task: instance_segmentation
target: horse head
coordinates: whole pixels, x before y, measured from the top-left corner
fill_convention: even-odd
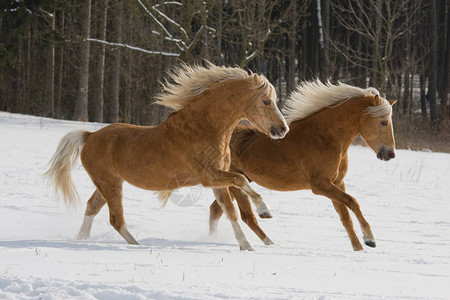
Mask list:
[[[360,133],[372,149],[377,155],[378,159],[387,161],[395,157],[395,143],[392,122],[392,105],[398,101],[396,100],[388,101],[376,95],[371,97],[370,103],[360,122]]]
[[[249,82],[252,86],[251,90],[253,91],[246,105],[245,112],[245,117],[252,123],[253,123],[258,130],[268,135],[273,139],[281,139],[286,135],[289,129],[285,119],[277,106],[277,98],[275,90],[271,83],[262,75],[252,74],[249,79]]]

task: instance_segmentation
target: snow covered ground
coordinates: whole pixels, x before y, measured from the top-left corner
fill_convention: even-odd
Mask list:
[[[58,201],[42,176],[61,137],[70,131],[82,127],[95,131],[103,125],[52,120],[0,112],[0,289],[0,299],[241,299],[450,299],[450,154],[398,150],[396,159],[389,162],[380,162],[369,148],[351,147],[349,154],[350,164],[346,182],[348,192],[357,199],[377,238],[377,248],[354,253],[343,227],[329,200],[306,191],[284,193],[274,192],[255,186],[272,209],[275,218],[259,223],[276,245],[267,247],[243,224],[244,231],[256,248],[256,252],[240,252],[229,222],[223,217],[216,235],[208,236],[209,206],[213,200],[212,192],[203,189],[201,199],[191,207],[181,207],[170,202],[163,210],[153,193],[125,185],[124,190],[125,217],[130,231],[136,236],[141,246],[129,246],[109,224],[106,206],[95,220],[91,238],[83,242],[75,239],[82,221],[86,201],[95,188],[79,163],[72,177],[83,200],[77,210],[66,208],[62,201]]]

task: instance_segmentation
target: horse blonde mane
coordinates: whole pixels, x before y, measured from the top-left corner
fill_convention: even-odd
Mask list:
[[[275,89],[273,87],[264,76],[250,73],[249,75],[244,69],[236,67],[217,66],[207,61],[205,67],[197,65],[193,66],[183,64],[169,72],[169,78],[175,83],[169,83],[167,79],[163,85],[163,91],[156,97],[157,101],[154,103],[171,108],[175,111],[181,110],[193,100],[193,98],[224,83],[237,80],[253,79],[257,83],[255,87],[261,90],[261,93],[268,93],[272,97],[276,97]]]
[[[336,107],[353,98],[359,97],[380,96],[379,91],[371,87],[364,89],[339,82],[335,86],[328,81],[324,83],[317,79],[313,81],[306,81],[300,84],[285,102],[282,111],[288,124],[305,118],[313,114],[326,107]],[[380,97],[381,104],[376,106],[369,106],[366,112],[373,117],[391,117],[392,113],[392,107],[386,99]]]

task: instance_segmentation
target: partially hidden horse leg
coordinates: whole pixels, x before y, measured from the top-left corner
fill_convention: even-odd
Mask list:
[[[97,189],[88,201],[83,222],[78,235],[77,236],[78,239],[85,239],[89,238],[94,218],[106,203],[105,199],[103,197]]]
[[[133,244],[137,245],[139,244],[127,229],[123,213],[122,196],[122,181],[118,181],[112,184],[99,184],[98,182],[94,182],[100,192],[106,201],[108,205],[110,218],[110,223],[129,244]]]
[[[233,230],[236,238],[240,246],[240,249],[243,250],[254,251],[253,247],[247,239],[239,223],[236,209],[232,202],[232,199],[230,195],[229,191],[227,187],[223,188],[214,188],[213,191],[220,206],[225,212],[232,225]]]
[[[233,187],[229,187],[230,191],[232,195],[236,200],[238,204],[241,216],[241,218],[258,237],[262,240],[265,245],[272,245],[274,244],[270,238],[264,232],[259,225],[255,216],[252,210],[251,204],[248,196],[240,189]]]
[[[221,217],[223,213],[223,210],[217,200],[216,200],[211,204],[210,209],[209,229],[209,233],[212,234],[216,232],[218,222]]]
[[[240,210],[241,218],[249,227],[266,245],[270,245],[274,244],[271,240],[264,232],[260,227],[252,210],[250,201],[247,195],[237,188],[230,187],[230,192],[232,196],[236,199]],[[209,222],[210,234],[212,234],[216,231],[218,222],[223,213],[223,211],[217,200],[211,204],[210,209],[210,218]]]
[[[364,242],[367,246],[371,247],[375,247],[376,243],[370,226],[363,216],[359,205],[355,198],[346,193],[330,181],[326,179],[319,179],[311,182],[311,189],[314,194],[322,195],[328,197],[334,202],[347,206],[354,213],[358,220],[362,229]],[[341,210],[341,212],[346,213]]]

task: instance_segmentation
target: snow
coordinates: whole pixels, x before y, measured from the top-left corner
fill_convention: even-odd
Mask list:
[[[129,185],[124,185],[124,207],[128,228],[142,245],[129,246],[109,224],[106,208],[95,218],[91,238],[81,241],[75,239],[83,219],[85,203],[94,189],[80,163],[72,174],[82,201],[77,209],[66,208],[62,201],[58,201],[42,176],[61,137],[70,131],[83,127],[94,131],[105,125],[54,120],[0,112],[0,202],[0,299],[282,299],[448,299],[450,290],[450,184],[450,154],[398,150],[396,159],[388,162],[379,161],[370,149],[358,145],[349,149],[350,166],[346,179],[347,191],[357,199],[377,238],[377,248],[354,252],[338,217],[329,200],[306,191],[280,193],[253,186],[261,193],[272,210],[274,219],[258,221],[276,245],[267,247],[242,223],[244,230],[256,252],[240,252],[233,235],[230,223],[224,218],[220,221],[217,234],[209,237],[208,230],[209,206],[213,200],[213,194],[204,188],[200,200],[190,207],[180,207],[170,201],[163,210],[152,192],[140,190]],[[362,235],[353,215],[356,231],[362,241]]]

